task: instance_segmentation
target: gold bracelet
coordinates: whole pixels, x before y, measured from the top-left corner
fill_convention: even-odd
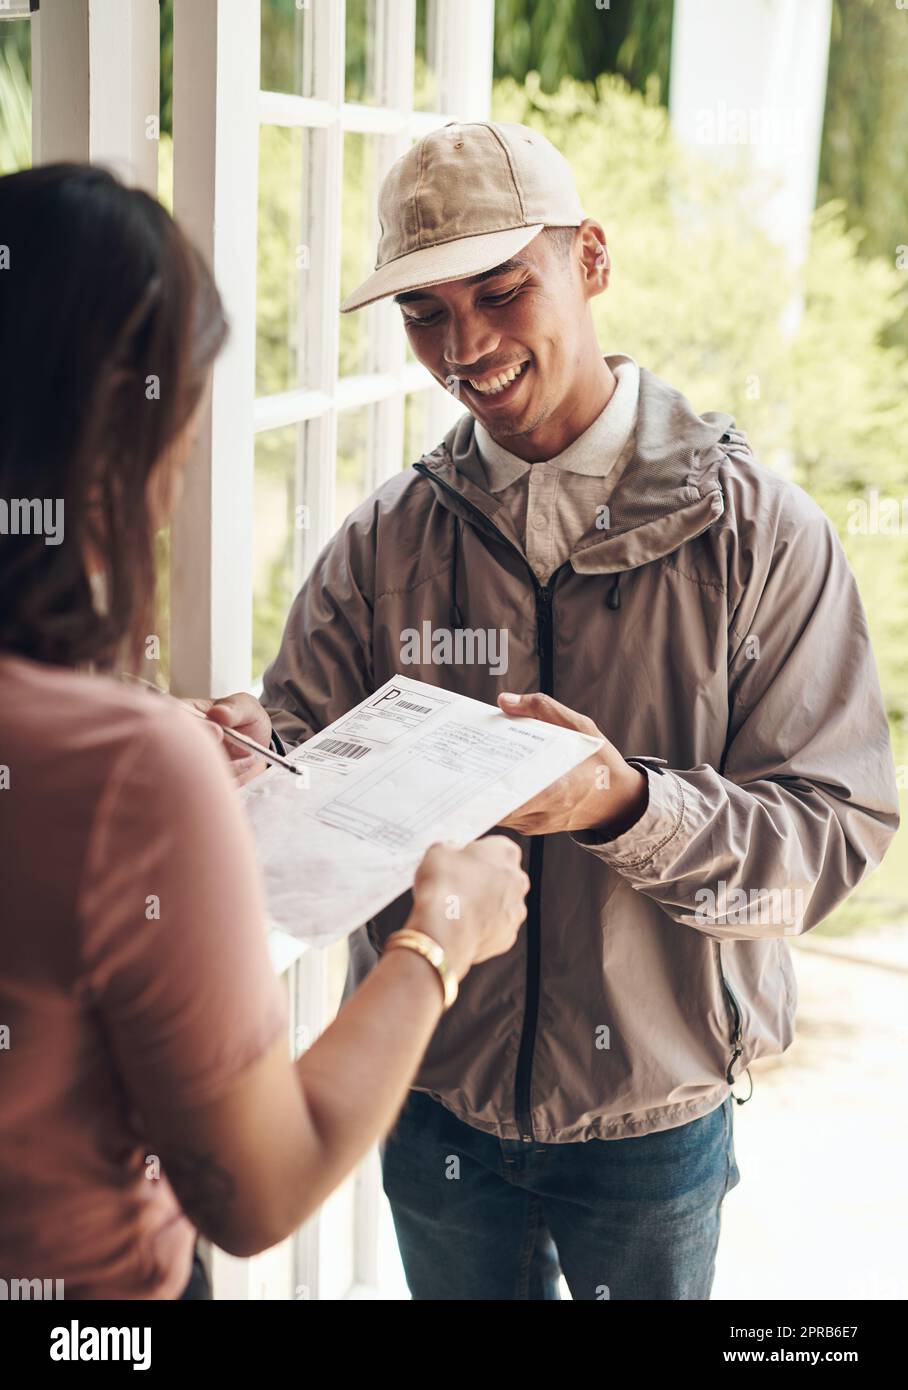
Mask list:
[[[403,928],[391,934],[385,943],[384,951],[400,948],[412,950],[427,960],[437,970],[443,993],[444,1009],[448,1009],[457,997],[459,987],[456,975],[447,960],[443,947],[433,938],[427,934],[412,928]]]

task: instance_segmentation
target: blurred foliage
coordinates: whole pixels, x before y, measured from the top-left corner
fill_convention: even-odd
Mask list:
[[[31,164],[31,29],[29,20],[0,21],[0,175],[26,167]]]
[[[296,247],[302,243],[300,182],[302,166],[304,133],[286,127],[266,126],[261,128],[259,143],[259,200],[258,221],[256,395],[274,394],[295,385],[295,370],[290,369],[298,351],[297,322],[293,309],[304,289],[307,272],[301,272],[297,265]]]
[[[620,74],[634,87],[644,91],[654,78],[663,99],[667,102],[674,0],[609,0],[609,4],[589,0],[573,3],[562,0],[496,0],[494,70],[496,78],[512,78],[521,83],[531,71],[538,73],[543,92],[554,92],[564,77],[593,81],[604,73]]]
[[[894,256],[896,246],[907,243],[905,210],[908,176],[908,38],[905,13],[891,0],[833,0],[833,19],[817,203],[844,199],[848,223],[867,232],[860,254]],[[618,73],[641,92],[654,83],[660,99],[667,103],[672,39],[673,0],[610,0],[608,8],[599,8],[594,0],[495,0],[495,77],[522,80],[532,71],[538,72],[543,92],[554,92],[563,77],[594,81],[603,73]],[[29,21],[0,24],[0,86],[12,94],[0,111],[0,168],[22,167],[8,155],[22,140],[21,68],[28,80],[30,62]],[[272,90],[295,91],[296,31],[302,18],[294,0],[262,0],[262,72]],[[369,38],[372,31],[369,0],[346,0],[346,99],[368,101]],[[161,130],[172,132],[173,0],[161,0]],[[417,0],[417,54],[425,53],[428,0]],[[417,110],[432,104],[416,100]]]
[[[160,0],[160,131],[172,136],[173,123],[173,89],[172,80],[173,58],[173,0]]]
[[[897,245],[908,243],[908,217],[905,210],[908,193],[908,13],[890,0],[834,0],[824,127],[819,176],[819,203],[841,198],[848,224],[865,229],[862,254],[895,258]]]
[[[866,231],[858,254],[894,258],[897,246],[908,244],[906,205],[908,170],[908,14],[892,0],[834,0],[817,204],[842,199],[848,224]],[[639,91],[655,90],[665,105],[668,100],[674,0],[612,0],[608,7],[599,9],[593,0],[495,0],[495,76],[523,82],[532,70],[538,73],[542,92],[553,93],[564,76],[593,82],[604,73],[620,74]],[[908,320],[893,328],[894,335],[908,345]]]

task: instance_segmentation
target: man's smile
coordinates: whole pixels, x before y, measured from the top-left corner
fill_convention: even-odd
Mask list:
[[[517,383],[526,376],[531,365],[530,358],[504,369],[477,377],[457,378],[457,385],[460,390],[465,388],[477,396],[486,399],[494,399],[496,403],[506,395],[516,394]]]

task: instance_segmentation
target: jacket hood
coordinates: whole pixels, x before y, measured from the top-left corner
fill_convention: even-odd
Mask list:
[[[630,569],[665,556],[706,530],[725,510],[718,469],[726,453],[720,442],[744,441],[731,415],[721,412],[697,413],[681,393],[647,369],[641,368],[634,454],[607,503],[609,526],[577,546],[570,559],[577,573],[609,573]],[[467,414],[458,421],[438,448],[425,456],[414,467],[439,483],[438,493],[449,507],[474,519],[478,509],[496,526],[501,503],[472,482],[466,472],[475,472],[478,461],[473,417]],[[458,508],[455,495],[467,504]]]

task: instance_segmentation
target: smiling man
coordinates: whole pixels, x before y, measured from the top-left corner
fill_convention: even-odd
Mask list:
[[[401,635],[421,628],[507,632],[507,675],[475,661],[407,661],[404,673],[523,714],[603,734],[602,751],[515,814],[507,827],[521,839],[531,883],[527,928],[510,952],[473,970],[440,1025],[384,1154],[384,1177],[413,1297],[425,1299],[556,1299],[561,1270],[575,1299],[707,1299],[711,1287],[723,1196],[740,1180],[733,1151],[731,1090],[753,1059],[782,1053],[792,1042],[796,989],[785,938],[816,926],[879,860],[897,824],[897,798],[887,726],[860,599],[832,526],[804,492],[758,465],[730,415],[697,413],[675,389],[622,354],[602,355],[589,305],[609,285],[609,259],[603,227],[583,213],[568,164],[539,134],[519,126],[452,125],[421,140],[391,168],[382,189],[378,268],[343,308],[395,296],[415,355],[467,409],[441,445],[355,510],[321,555],[291,610],[280,653],[266,675],[263,700],[277,734],[295,744],[325,726],[402,668]],[[356,954],[363,967],[408,914],[403,900],[372,923]],[[268,739],[268,719],[235,697],[216,716]]]

